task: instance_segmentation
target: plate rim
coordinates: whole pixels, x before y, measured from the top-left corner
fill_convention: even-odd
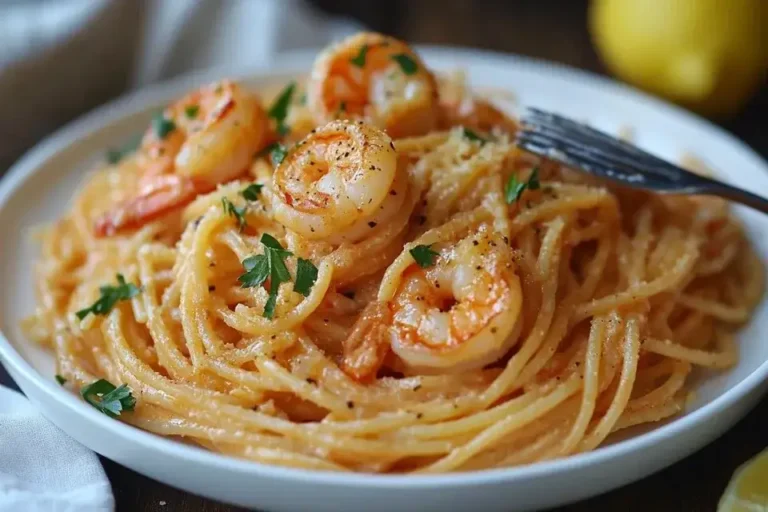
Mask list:
[[[462,487],[554,476],[626,456],[650,448],[665,439],[678,436],[745,399],[768,379],[768,359],[747,376],[713,400],[675,420],[642,434],[592,451],[523,466],[431,475],[411,474],[400,475],[332,472],[270,465],[213,452],[145,431],[105,416],[36,371],[15,348],[0,329],[0,361],[34,385],[50,399],[64,403],[70,412],[118,435],[122,440],[138,444],[143,448],[182,461],[230,471],[305,483],[341,485],[384,489]],[[234,69],[224,67],[191,72],[123,95],[82,115],[45,137],[14,163],[0,180],[0,211],[4,209],[13,192],[45,162],[67,148],[81,136],[99,131],[156,101],[194,83],[222,76],[274,80],[286,75],[307,71],[306,63],[318,53],[316,49],[303,49],[280,55],[279,61],[262,66]],[[768,172],[768,165],[755,150],[726,130],[689,111],[609,78],[561,64],[513,54],[460,47],[417,45],[417,49],[428,62],[432,58],[479,58],[491,64],[517,66],[533,72],[551,71],[560,78],[575,80],[613,95],[634,97],[666,116],[673,116],[688,124],[712,133]]]

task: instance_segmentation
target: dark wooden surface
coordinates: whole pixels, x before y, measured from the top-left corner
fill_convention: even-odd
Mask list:
[[[414,42],[466,46],[512,52],[555,61],[601,73],[605,72],[592,48],[586,28],[586,2],[579,0],[541,0],[508,2],[445,0],[390,0],[386,2],[360,2],[356,0],[315,0],[325,9],[355,16],[377,30],[385,31]],[[766,447],[768,440],[768,400],[764,400],[759,406],[726,435],[692,456],[652,476],[601,496],[559,509],[570,512],[610,512],[620,510],[624,512],[669,511],[709,512],[715,510],[718,499],[736,467]],[[242,510],[189,494],[151,480],[108,460],[102,460],[111,482],[119,511],[208,512],[231,512]],[[768,157],[768,130],[763,129],[768,115],[768,91],[765,87],[742,113],[721,125]],[[0,384],[15,386],[0,366]]]

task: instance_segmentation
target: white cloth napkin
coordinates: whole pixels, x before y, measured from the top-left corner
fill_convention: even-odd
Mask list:
[[[324,18],[300,0],[57,0],[0,0],[0,173],[25,150],[65,122],[127,90],[193,70],[212,67],[249,69],[267,65],[283,51],[306,47],[319,47],[362,28],[349,21]],[[113,500],[109,484],[96,456],[74,441],[34,411],[28,401],[16,393],[0,388],[0,512],[87,511],[113,510]]]
[[[115,508],[109,482],[97,456],[92,452],[69,437],[42,416],[23,395],[4,387],[0,386],[0,512],[109,512]]]

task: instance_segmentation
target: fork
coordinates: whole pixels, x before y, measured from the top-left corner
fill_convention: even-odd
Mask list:
[[[627,142],[623,141],[583,124],[561,116],[535,108],[529,108],[527,113],[522,119],[522,127],[517,136],[517,143],[520,148],[535,154],[587,172],[598,177],[609,179],[627,186],[661,193],[714,195],[738,202],[768,214],[768,199],[739,188],[690,172],[646,152]]]

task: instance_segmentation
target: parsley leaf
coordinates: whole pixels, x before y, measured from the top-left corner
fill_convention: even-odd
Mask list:
[[[260,254],[246,258],[242,263],[246,271],[238,279],[242,288],[256,287],[262,285],[269,276],[269,264],[267,254]]]
[[[258,183],[254,183],[247,186],[247,187],[240,191],[240,193],[246,200],[251,201],[257,201],[263,185]]]
[[[62,387],[67,381],[67,379],[62,376],[58,374],[55,375],[55,379]]]
[[[101,379],[81,389],[80,393],[84,400],[101,412],[113,418],[118,417],[122,411],[133,411],[135,407],[136,401],[132,394],[130,389],[124,384],[117,387],[105,379]]]
[[[474,142],[478,142],[482,145],[489,141],[486,138],[482,137],[472,130],[463,126],[462,131],[463,136],[469,140]]]
[[[511,204],[519,200],[525,189],[536,190],[540,188],[540,184],[538,174],[538,167],[533,169],[533,170],[527,182],[520,182],[515,174],[511,176],[505,186],[505,198],[507,203]]]
[[[142,289],[131,283],[127,283],[122,274],[117,274],[118,286],[105,285],[100,287],[101,297],[89,307],[75,312],[78,319],[82,320],[90,313],[97,315],[105,315],[109,313],[117,302],[121,300],[128,300],[140,293]]]
[[[275,143],[271,146],[270,153],[270,157],[272,164],[276,167],[281,164],[287,155],[288,151],[286,147],[279,143]]]
[[[246,225],[246,221],[245,216],[247,209],[245,206],[240,208],[236,207],[228,198],[224,197],[221,199],[223,211],[224,209],[225,214],[235,217],[238,223],[238,227],[241,232]]]
[[[431,245],[417,245],[409,251],[416,262],[421,268],[427,268],[434,265],[434,259],[440,255],[431,249]]]
[[[538,174],[540,169],[536,166],[532,171],[531,175],[529,176],[527,188],[530,190],[536,190],[540,188],[540,183]]]
[[[366,57],[369,47],[366,43],[360,47],[359,54],[355,57],[350,59],[350,62],[354,65],[359,68],[363,68],[365,65]]]
[[[294,291],[295,291],[305,296],[308,296],[317,279],[318,273],[317,267],[310,261],[302,258],[298,258],[296,278],[294,285]]]
[[[391,58],[398,63],[402,71],[407,75],[411,75],[417,72],[418,68],[417,64],[411,57],[406,54],[398,54],[391,57]]]
[[[197,116],[199,112],[199,105],[189,105],[184,110],[185,114],[188,119],[195,119]]]
[[[106,156],[108,163],[114,165],[123,159],[123,158],[136,150],[140,144],[142,139],[141,134],[134,137],[121,148],[108,150]]]
[[[288,134],[289,128],[284,124],[288,114],[288,110],[296,87],[296,83],[292,81],[281,93],[276,99],[268,111],[268,116],[276,120],[277,126],[277,130],[280,135]]]
[[[265,253],[247,258],[242,262],[246,272],[237,279],[243,288],[259,286],[270,279],[269,297],[264,310],[264,316],[270,319],[274,316],[274,312],[279,286],[284,282],[288,282],[292,279],[283,259],[293,254],[289,251],[285,250],[275,238],[266,233],[262,235],[261,242],[265,249]]]
[[[152,121],[152,127],[154,132],[158,139],[164,139],[172,132],[176,129],[176,125],[172,120],[165,118],[163,113],[161,112],[154,117]]]

